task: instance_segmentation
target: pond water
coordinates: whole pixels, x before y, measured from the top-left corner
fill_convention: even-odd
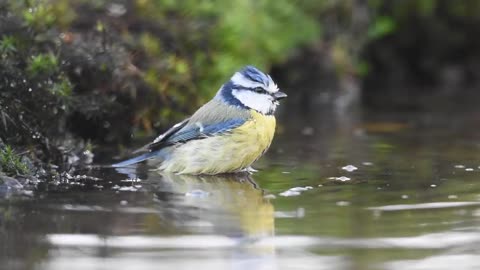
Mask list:
[[[197,176],[162,175],[145,165],[117,171],[110,169],[87,169],[80,173],[89,176],[88,180],[74,178],[62,188],[45,187],[29,195],[14,195],[0,201],[0,269],[303,269],[480,269],[480,128],[480,110],[462,108],[439,112],[394,113],[295,111],[280,117],[277,137],[268,154],[254,166],[259,171],[251,175]],[[107,162],[108,157],[96,161]]]

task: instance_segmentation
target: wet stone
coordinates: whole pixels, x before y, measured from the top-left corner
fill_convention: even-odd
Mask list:
[[[4,175],[0,175],[0,198],[4,198],[17,193],[21,192],[23,189],[23,185],[17,180],[13,178]]]

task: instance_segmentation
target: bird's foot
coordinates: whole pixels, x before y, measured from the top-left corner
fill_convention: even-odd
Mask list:
[[[259,171],[255,169],[254,168],[250,166],[248,167],[243,169],[242,172],[246,172],[250,174],[257,172]]]

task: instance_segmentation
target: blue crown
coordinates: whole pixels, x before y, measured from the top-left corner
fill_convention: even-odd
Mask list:
[[[262,84],[268,86],[271,80],[270,77],[255,67],[250,65],[243,67],[243,69],[239,72],[247,78],[251,80]]]

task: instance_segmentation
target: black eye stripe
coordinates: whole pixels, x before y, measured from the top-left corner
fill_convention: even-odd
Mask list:
[[[268,94],[268,92],[264,89],[261,87],[258,87],[251,89],[255,92],[263,94]]]
[[[266,94],[270,95],[270,93],[268,91],[261,87],[246,87],[239,85],[234,85],[235,90],[236,89],[239,89],[246,90],[261,94]]]

